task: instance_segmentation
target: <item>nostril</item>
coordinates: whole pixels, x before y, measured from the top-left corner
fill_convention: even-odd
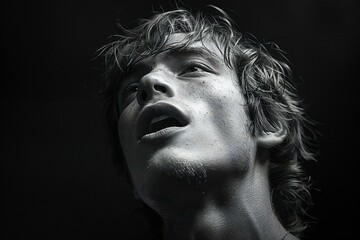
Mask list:
[[[158,85],[154,85],[154,89],[157,91],[159,91],[163,93],[166,93],[166,88],[164,86]]]

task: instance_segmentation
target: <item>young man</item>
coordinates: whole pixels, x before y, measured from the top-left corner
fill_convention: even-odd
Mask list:
[[[113,42],[102,49],[106,69],[102,94],[106,114],[119,151],[123,156],[121,162],[133,188],[135,196],[159,214],[163,218],[164,239],[180,240],[195,239],[227,239],[236,240],[255,239],[288,240],[297,238],[305,227],[301,219],[310,200],[307,179],[300,166],[301,160],[312,159],[312,155],[306,148],[304,126],[306,121],[291,83],[291,72],[286,64],[274,59],[264,47],[234,29],[228,16],[221,10],[216,8],[218,15],[193,14],[182,9],[156,14],[151,19],[142,21],[135,29],[127,30]]]

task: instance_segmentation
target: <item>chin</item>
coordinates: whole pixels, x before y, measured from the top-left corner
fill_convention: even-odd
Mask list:
[[[207,172],[201,161],[195,160],[188,160],[193,159],[188,156],[184,156],[184,151],[182,151],[181,155],[173,152],[170,154],[158,154],[156,158],[151,161],[145,175],[145,179],[152,178],[162,178],[167,181],[186,184],[200,184],[207,179]]]
[[[207,184],[207,172],[200,164],[192,163],[178,159],[174,160],[169,158],[164,161],[161,161],[161,164],[157,163],[151,165],[145,173],[142,183],[137,187],[140,198],[143,202],[162,216],[166,215],[170,209],[176,209],[180,202],[184,204],[191,199],[189,196],[197,196],[202,188]]]

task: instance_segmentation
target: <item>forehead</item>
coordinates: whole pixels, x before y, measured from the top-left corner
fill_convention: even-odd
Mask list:
[[[189,42],[188,38],[188,34],[184,33],[175,33],[167,36],[167,40],[165,46],[163,47],[164,51],[159,51],[159,53],[149,56],[139,61],[135,64],[135,69],[137,65],[149,64],[157,60],[166,61],[170,59],[176,58],[181,59],[189,57],[194,57],[201,58],[208,61],[216,66],[219,65],[224,64],[224,56],[222,51],[218,45],[215,42],[208,38],[204,38],[198,41]]]
[[[168,36],[167,43],[166,41],[166,46],[172,47],[181,46],[185,44],[184,48],[185,49],[189,48],[194,49],[202,49],[221,59],[223,58],[223,53],[215,43],[215,42],[208,37],[203,37],[201,40],[195,41],[189,44],[186,44],[188,41],[187,36],[188,38],[188,34],[184,33],[176,33]]]

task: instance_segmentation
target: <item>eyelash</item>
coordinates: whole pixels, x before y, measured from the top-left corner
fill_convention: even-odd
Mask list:
[[[132,95],[138,91],[138,82],[132,82],[134,83],[130,83],[124,90],[122,95],[123,97],[123,99],[127,99],[128,97]]]
[[[179,75],[181,76],[185,74],[199,73],[202,72],[213,72],[209,67],[201,63],[195,62],[191,62],[187,64],[186,64],[184,68],[180,73]],[[199,69],[200,69],[200,71],[196,71],[186,72],[189,70],[194,68]]]

